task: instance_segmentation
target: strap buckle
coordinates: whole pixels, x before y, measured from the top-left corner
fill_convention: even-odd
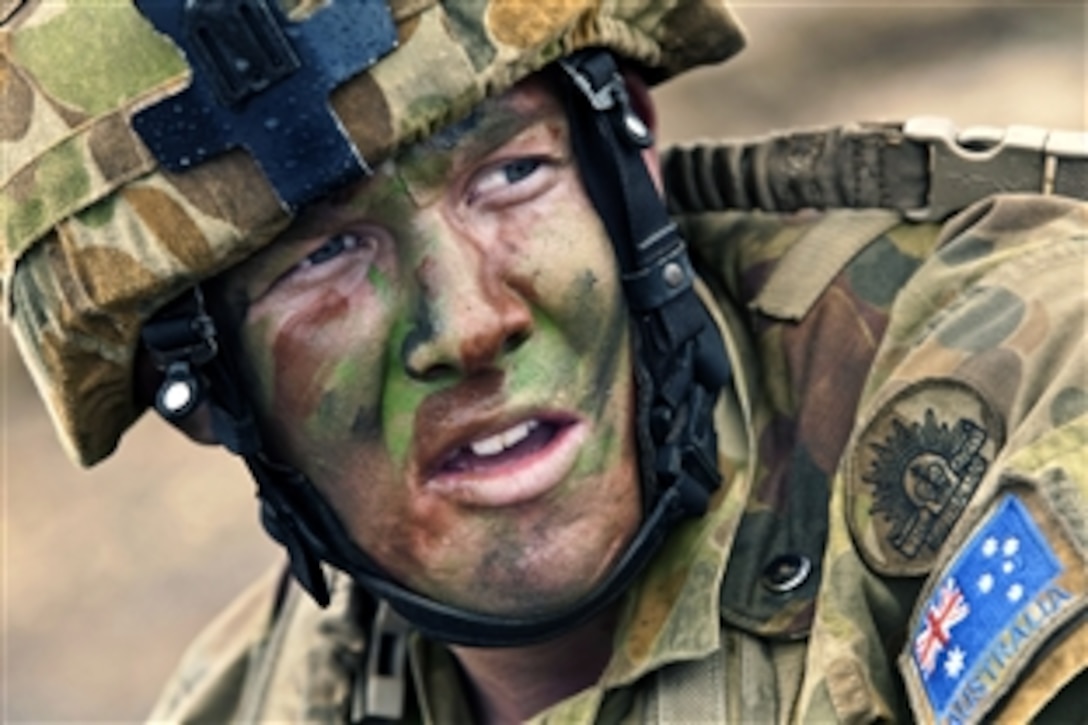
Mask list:
[[[156,317],[145,324],[141,332],[143,341],[155,365],[161,370],[178,361],[185,361],[197,366],[207,364],[218,352],[217,333],[215,323],[206,311],[202,289],[197,285],[168,306]]]
[[[1047,138],[1045,149],[1047,156],[1047,181],[1049,185],[1045,192],[1081,199],[1088,199],[1088,132],[1052,131]]]
[[[600,113],[619,110],[618,131],[637,147],[646,148],[653,143],[653,134],[632,108],[624,79],[611,58],[596,53],[586,52],[559,60],[559,64],[594,110]]]
[[[1006,191],[1044,191],[1046,129],[1026,126],[1011,126],[1006,129],[987,126],[972,127],[961,131],[948,119],[935,117],[919,117],[907,121],[902,131],[908,140],[927,143],[929,150],[929,192],[925,208],[907,211],[907,217],[915,221],[941,221],[951,214],[989,195]]]
[[[926,206],[905,212],[908,218],[915,221],[941,221],[951,214],[991,194],[1006,192],[1058,193],[1083,198],[1088,184],[1088,134],[1072,132],[1053,132],[1040,127],[1013,125],[1006,128],[978,126],[960,130],[948,119],[936,117],[917,117],[904,123],[903,134],[906,139],[927,144],[929,151],[929,189]]]
[[[352,700],[352,722],[363,722],[369,718],[378,718],[392,722],[401,720],[404,714],[406,683],[408,637],[412,631],[411,625],[402,617],[394,611],[385,599],[378,602],[367,647],[365,678],[355,686]]]
[[[596,111],[604,111],[612,109],[618,102],[622,103],[626,95],[626,91],[622,77],[613,67],[609,67],[605,78],[602,83],[592,76],[592,69],[578,64],[578,56],[574,58],[567,58],[560,60],[560,65]]]

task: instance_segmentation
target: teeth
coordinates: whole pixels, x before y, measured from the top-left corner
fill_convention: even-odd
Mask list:
[[[471,443],[469,447],[473,454],[480,457],[494,456],[516,445],[526,439],[538,425],[537,421],[531,420],[514,426],[500,433]]]

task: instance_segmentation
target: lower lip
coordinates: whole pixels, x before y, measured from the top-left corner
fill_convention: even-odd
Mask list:
[[[587,434],[587,427],[584,422],[562,427],[546,446],[523,457],[508,461],[504,464],[483,470],[441,473],[427,480],[423,486],[427,490],[468,505],[487,507],[506,507],[524,503],[539,497],[556,487],[572,470]]]

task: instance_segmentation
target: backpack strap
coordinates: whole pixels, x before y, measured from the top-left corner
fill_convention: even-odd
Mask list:
[[[805,131],[779,133],[761,138],[676,147],[664,154],[662,169],[672,213],[736,210],[791,212],[807,208],[881,208],[897,210],[914,221],[942,221],[953,213],[992,194],[1004,192],[1032,192],[1088,199],[1088,133],[1059,131],[1027,126],[994,127],[980,126],[959,131],[949,120],[924,116],[901,123],[865,123]]]

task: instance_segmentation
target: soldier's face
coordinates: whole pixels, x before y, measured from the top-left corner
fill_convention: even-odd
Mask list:
[[[633,434],[633,388],[626,312],[609,243],[579,180],[561,107],[544,85],[532,81],[480,109],[470,120],[410,151],[361,186],[314,207],[274,244],[227,276],[226,297],[239,318],[246,381],[274,455],[301,469],[324,495],[357,542],[394,577],[420,592],[471,609],[511,614],[547,611],[583,595],[601,578],[637,527],[640,511]]]

